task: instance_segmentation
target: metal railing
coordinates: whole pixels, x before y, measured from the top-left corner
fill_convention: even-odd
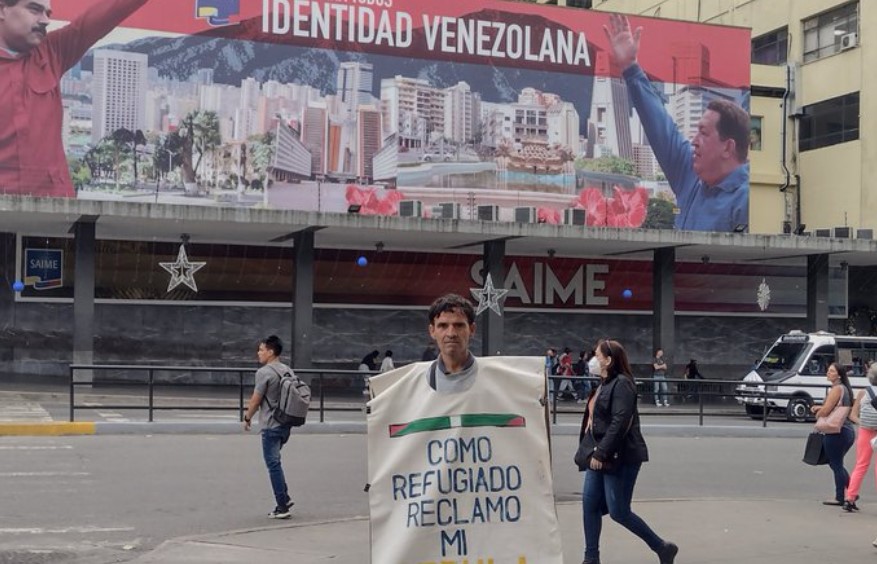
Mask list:
[[[78,387],[91,387],[97,384],[118,387],[146,388],[147,405],[121,403],[101,404],[99,409],[128,410],[148,410],[148,422],[153,422],[155,411],[237,411],[239,420],[243,421],[245,407],[249,397],[245,390],[254,386],[255,367],[207,367],[113,364],[70,364],[69,369],[69,421],[75,421],[75,410],[94,409],[93,405],[76,404],[76,391]],[[309,375],[312,394],[311,411],[319,412],[319,422],[325,422],[325,412],[330,411],[362,411],[362,407],[326,406],[326,380],[352,379],[360,384],[359,389],[364,388],[366,378],[377,373],[352,370],[315,369],[296,369],[295,374],[307,381]],[[192,387],[214,389],[238,389],[236,407],[193,405],[176,403],[172,405],[156,405],[155,391],[159,388],[177,388]],[[156,373],[216,373],[237,375],[237,383],[156,381]],[[129,380],[123,379],[76,381],[77,371],[105,372],[114,371],[145,373],[145,380]],[[315,398],[318,405],[313,405]]]
[[[69,369],[69,421],[74,422],[76,410],[95,409],[94,405],[76,403],[77,388],[104,385],[119,387],[145,388],[147,404],[101,403],[100,409],[125,410],[147,410],[148,422],[153,422],[156,411],[236,411],[241,422],[249,395],[245,389],[253,388],[255,367],[207,367],[113,364],[70,364]],[[777,409],[769,404],[772,399],[790,399],[797,396],[781,393],[782,388],[815,388],[829,391],[829,384],[799,384],[748,382],[737,380],[702,380],[637,378],[638,396],[652,396],[654,381],[666,382],[668,386],[667,396],[696,400],[698,425],[703,426],[707,415],[718,416],[705,407],[741,395],[737,388],[742,385],[752,388],[745,393],[749,398],[758,397],[760,402],[748,405],[760,407],[762,426],[766,427],[771,411]],[[364,405],[347,406],[341,405],[327,406],[326,383],[330,381],[346,380],[345,387],[350,390],[352,380],[355,393],[365,388],[367,378],[378,373],[353,370],[321,369],[296,369],[294,373],[310,382],[312,393],[311,412],[319,412],[319,422],[325,422],[325,412],[364,412]],[[155,390],[161,388],[186,388],[237,389],[237,404],[232,407],[181,403],[177,401],[172,405],[156,405]],[[562,380],[572,381],[575,389],[577,383],[588,382],[593,389],[601,380],[596,377],[568,376],[549,376],[550,406],[554,425],[559,414],[582,414],[586,406],[577,404],[576,409],[565,409],[559,403],[559,387]],[[236,375],[236,383],[208,382],[187,382],[156,380],[157,373],[215,373]],[[77,371],[103,372],[112,371],[145,373],[145,380],[112,379],[76,381]],[[678,411],[661,411],[656,414],[666,416],[691,416],[691,410]]]
[[[746,397],[758,397],[761,402],[751,405],[761,408],[761,416],[762,426],[766,428],[770,412],[777,409],[769,404],[772,399],[793,399],[800,396],[792,394],[783,394],[780,390],[784,388],[813,388],[825,390],[823,397],[827,396],[830,384],[813,384],[770,382],[745,382],[741,380],[675,379],[636,378],[638,396],[654,396],[653,386],[656,381],[667,384],[669,391],[659,393],[663,396],[683,396],[697,401],[698,426],[703,426],[708,410],[704,409],[706,404],[713,405],[717,400],[740,397],[741,393],[737,388],[742,385],[752,388],[746,392]],[[552,418],[552,422],[556,425],[558,414],[582,414],[586,406],[582,405],[575,410],[558,409],[558,403],[560,382],[564,380],[572,381],[575,389],[577,382],[588,382],[592,389],[599,383],[599,377],[567,376],[553,375],[549,377]],[[691,415],[689,411],[675,412],[662,411],[656,414],[667,416],[682,416]],[[817,405],[821,400],[810,397],[808,405]],[[743,405],[735,402],[741,409]]]

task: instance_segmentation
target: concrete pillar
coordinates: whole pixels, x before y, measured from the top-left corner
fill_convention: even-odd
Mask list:
[[[653,267],[653,348],[650,354],[657,348],[662,348],[672,364],[675,357],[675,311],[674,288],[675,258],[675,248],[663,248],[654,250]]]
[[[313,364],[313,348],[312,341],[313,319],[314,273],[314,231],[306,229],[295,234],[293,238],[294,243],[293,304],[292,337],[292,367],[302,369],[311,368]]]
[[[94,364],[95,290],[95,262],[96,222],[79,220],[74,225],[75,249],[74,297],[73,310],[74,316],[73,339],[73,362],[77,364]],[[76,376],[77,381],[86,382],[93,382],[93,373],[89,371],[77,371]]]
[[[812,332],[823,330],[828,330],[829,308],[829,255],[823,254],[821,255],[811,255],[807,257],[807,331]]]
[[[494,356],[506,353],[504,349],[504,318],[488,308],[481,316],[479,328],[482,334],[482,356]],[[483,259],[485,278],[490,274],[495,288],[504,288],[505,270],[503,262],[505,257],[505,241],[491,241],[484,244],[484,250]]]
[[[15,275],[16,237],[14,233],[0,233],[0,285],[0,319],[4,319],[7,324],[6,328],[8,337],[0,339],[0,373],[14,373],[14,351],[18,333],[16,325],[15,309],[16,305],[14,292],[12,287],[16,279]]]

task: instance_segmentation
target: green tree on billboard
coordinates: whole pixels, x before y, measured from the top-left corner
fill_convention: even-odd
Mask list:
[[[650,198],[648,205],[646,218],[641,227],[645,229],[673,229],[675,220],[673,203],[663,198]]]
[[[182,139],[181,148],[181,158],[184,182],[194,184],[198,178],[198,171],[204,156],[219,147],[221,143],[221,137],[218,117],[215,112],[198,110],[188,114],[182,122],[179,130],[171,135],[177,135]]]
[[[595,159],[580,159],[576,161],[576,168],[598,172],[621,174],[629,176],[635,176],[636,170],[634,162],[613,155],[599,157]]]
[[[275,151],[274,135],[271,131],[263,134],[251,137],[248,144],[249,160],[255,177],[250,184],[255,189],[263,189],[267,184],[268,171],[273,160]]]

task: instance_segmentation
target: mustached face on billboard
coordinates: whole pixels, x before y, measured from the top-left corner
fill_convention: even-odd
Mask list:
[[[240,14],[240,0],[196,0],[196,17],[200,19],[205,19],[209,25],[216,27],[226,26],[231,24],[230,17]]]

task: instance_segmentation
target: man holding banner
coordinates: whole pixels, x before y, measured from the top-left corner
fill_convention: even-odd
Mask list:
[[[60,81],[65,72],[75,65],[91,47],[149,0],[101,0],[64,28],[48,33],[51,14],[51,0],[0,0],[0,194],[25,194],[43,197],[71,197],[75,195],[62,142],[63,107],[61,101]]]
[[[748,113],[734,102],[726,99],[715,99],[709,103],[698,124],[698,131],[690,141],[684,138],[641,67],[637,63],[642,27],[632,31],[627,16],[611,13],[609,25],[604,28],[615,63],[621,69],[632,100],[654,153],[675,194],[680,211],[675,220],[676,229],[728,232],[748,229],[749,201],[749,167],[748,160],[750,119]]]
[[[561,564],[563,560],[553,493],[547,423],[544,411],[546,388],[541,357],[496,357],[476,359],[469,351],[469,343],[475,332],[475,312],[470,301],[450,293],[433,302],[429,311],[429,332],[440,352],[436,361],[412,364],[370,379],[372,398],[368,405],[369,484],[372,562],[433,564],[491,561],[497,564]]]

